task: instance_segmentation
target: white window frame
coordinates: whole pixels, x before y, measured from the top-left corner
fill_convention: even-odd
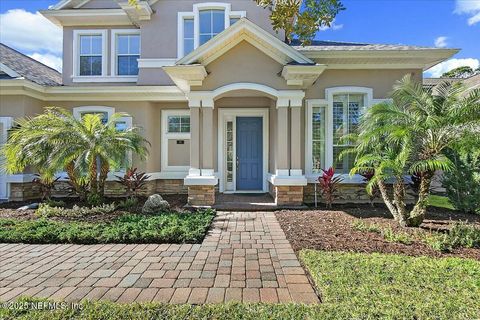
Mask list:
[[[191,140],[191,133],[172,133],[168,132],[168,117],[175,116],[190,116],[191,114],[189,109],[171,109],[169,110],[162,110],[162,129],[162,133],[161,142],[162,146],[161,151],[161,171],[178,172],[187,174],[189,170],[190,166],[168,166],[168,140]]]
[[[241,18],[246,17],[246,11],[231,11],[231,3],[211,2],[207,2],[203,3],[198,3],[193,5],[193,12],[179,12],[177,22],[177,59],[180,59],[185,56],[184,51],[183,37],[184,27],[184,19],[194,19],[194,50],[199,47],[199,27],[200,23],[199,18],[200,11],[207,10],[224,10],[225,14],[225,21],[224,30],[230,26],[230,18]]]
[[[310,99],[306,100],[306,144],[305,148],[306,152],[305,159],[305,166],[307,177],[310,183],[316,181],[320,175],[319,173],[313,173],[312,152],[312,141],[313,129],[311,124],[313,107],[326,107],[326,134],[325,157],[325,168],[333,167],[333,99],[334,95],[343,94],[364,94],[364,111],[372,105],[374,101],[373,96],[373,89],[368,87],[344,86],[340,87],[331,87],[325,89],[325,95],[326,99]],[[357,174],[353,176],[346,174],[335,174],[335,176],[341,176],[344,178],[343,183],[360,183],[365,180],[362,176]]]
[[[107,50],[108,44],[108,31],[105,29],[86,29],[84,30],[73,30],[73,75],[72,77],[74,81],[77,79],[96,79],[107,76],[108,66],[107,68],[108,60]],[[90,36],[96,36],[100,35],[102,38],[102,74],[98,76],[84,76],[80,75],[80,40],[81,36]]]
[[[118,35],[139,35],[139,56],[141,56],[141,33],[139,29],[112,29],[111,32],[111,76],[119,78],[123,78],[132,82],[136,82],[138,78],[138,75],[118,75],[118,70],[117,68],[118,64],[118,60],[117,43]],[[136,60],[138,61],[140,59],[140,58]]]

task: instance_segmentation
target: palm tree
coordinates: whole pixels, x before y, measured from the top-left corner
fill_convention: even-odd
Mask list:
[[[450,170],[452,163],[444,154],[447,148],[467,134],[479,129],[480,120],[480,89],[473,90],[467,96],[465,87],[459,83],[443,83],[435,88],[435,93],[425,89],[408,74],[394,86],[391,103],[381,103],[370,108],[362,119],[357,139],[358,144],[354,150],[357,154],[355,166],[352,170],[351,174],[373,170],[374,175],[367,188],[377,185],[389,210],[397,221],[403,226],[420,226],[426,213],[428,195],[432,178],[436,170]],[[404,177],[408,174],[417,174],[420,178],[420,185],[417,200],[411,212],[405,210],[405,188]],[[387,187],[387,181],[393,181],[393,198]]]
[[[129,160],[127,154],[132,151],[142,159],[146,156],[148,143],[139,133],[139,129],[135,127],[122,131],[117,130],[115,123],[126,114],[118,113],[112,115],[106,124],[102,123],[101,115],[95,114],[86,114],[80,119],[76,119],[71,113],[64,109],[52,107],[47,109],[45,113],[32,118],[21,119],[17,121],[17,125],[12,131],[8,141],[2,149],[5,156],[5,170],[9,173],[23,172],[26,167],[33,167],[47,180],[52,179],[57,172],[66,171],[73,187],[80,196],[84,198],[87,194],[103,197],[105,181],[110,170],[128,167]]]

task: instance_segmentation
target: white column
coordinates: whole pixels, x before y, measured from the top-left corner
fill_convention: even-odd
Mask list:
[[[213,105],[211,106],[206,105],[202,107],[202,138],[201,142],[202,154],[202,163],[201,176],[214,176],[213,157],[213,139],[214,135],[213,116]]]
[[[276,157],[276,161],[277,165],[276,170],[276,176],[289,176],[289,164],[288,143],[288,126],[289,128],[288,119],[288,106],[279,106],[277,101],[277,123],[276,132],[277,136]]]
[[[302,108],[301,104],[299,105],[291,105],[290,126],[290,176],[302,176],[301,161],[301,136],[302,132],[301,127],[301,112]]]
[[[190,163],[189,176],[200,176],[200,106],[190,106],[190,132],[191,136],[190,141]]]

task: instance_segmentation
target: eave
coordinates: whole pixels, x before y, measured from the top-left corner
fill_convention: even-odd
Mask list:
[[[135,25],[123,9],[65,9],[63,10],[43,10],[39,12],[53,23],[61,27],[64,26],[103,26],[107,25],[116,26],[120,26]]]
[[[92,86],[70,87],[65,86],[51,87],[45,87],[24,79],[9,79],[5,80],[0,80],[0,95],[26,95],[44,101],[153,101],[187,101],[184,93],[177,86]]]

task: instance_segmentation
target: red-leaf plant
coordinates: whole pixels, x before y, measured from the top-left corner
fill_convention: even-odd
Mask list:
[[[121,176],[116,176],[118,180],[115,182],[122,184],[125,188],[127,197],[131,197],[132,195],[137,196],[137,192],[145,185],[150,176],[143,172],[137,172],[137,168],[128,168],[125,173],[123,177]]]
[[[340,176],[335,176],[335,171],[333,167],[326,170],[322,169],[323,173],[318,179],[320,186],[323,198],[325,202],[328,209],[332,208],[332,204],[337,196],[339,184],[344,178]]]

